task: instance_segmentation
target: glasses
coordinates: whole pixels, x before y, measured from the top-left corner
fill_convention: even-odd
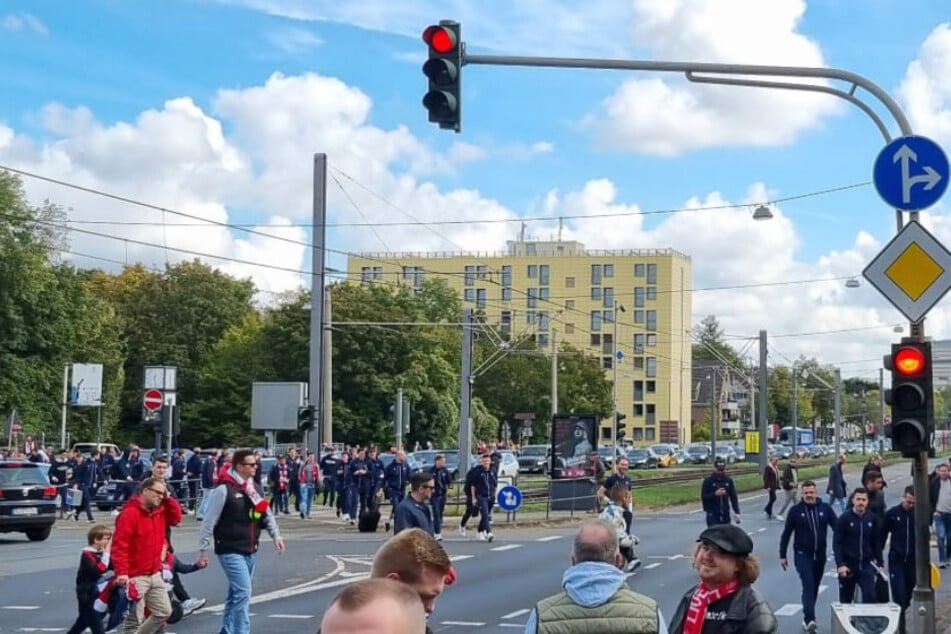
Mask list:
[[[243,463],[238,463],[242,466],[245,466],[256,467],[258,463],[254,462],[245,462]]]
[[[156,494],[164,497],[166,495],[166,491],[164,490],[157,489],[151,488],[146,489]]]

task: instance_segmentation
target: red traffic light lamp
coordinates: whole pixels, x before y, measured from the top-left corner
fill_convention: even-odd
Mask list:
[[[428,46],[428,59],[421,69],[428,80],[428,90],[422,101],[428,112],[429,121],[438,124],[440,128],[461,132],[461,76],[463,44],[461,40],[461,25],[453,21],[445,20],[436,25],[427,26],[422,35],[422,39]]]
[[[884,358],[884,367],[891,372],[891,388],[884,393],[885,402],[892,408],[892,423],[886,427],[886,436],[892,439],[893,448],[909,458],[929,449],[934,428],[933,391],[930,342],[922,342],[905,339],[901,343],[892,345],[892,352]]]
[[[902,347],[892,355],[892,361],[895,371],[904,376],[912,376],[918,374],[924,369],[925,363],[925,358],[923,352],[919,349],[915,347]]]

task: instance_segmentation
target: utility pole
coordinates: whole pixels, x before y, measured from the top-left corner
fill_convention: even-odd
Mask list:
[[[792,429],[792,455],[794,456],[796,452],[798,440],[798,368],[797,364],[793,364],[793,393],[791,407]]]
[[[551,443],[551,425],[552,417],[558,413],[558,352],[556,338],[557,330],[552,327],[551,336],[552,357],[551,360],[551,404],[552,411],[547,423],[547,441],[550,446]]]
[[[332,414],[333,410],[332,399],[332,382],[333,378],[332,369],[332,309],[331,288],[328,284],[324,289],[325,307],[325,315],[323,329],[322,356],[323,366],[321,375],[322,383],[322,407],[319,412],[320,441],[329,445],[333,442],[332,423]]]
[[[326,153],[318,153],[314,155],[313,170],[312,250],[311,267],[311,296],[308,397],[310,405],[315,407],[317,420],[323,421],[322,396],[323,329],[325,322],[324,310],[325,262],[327,158]],[[306,433],[306,447],[319,456],[320,442],[320,428]]]
[[[617,384],[618,378],[618,373],[617,368],[619,360],[617,355],[618,349],[617,341],[618,335],[618,303],[616,299],[614,302],[613,321],[612,358],[612,400],[611,429],[610,436],[612,441],[611,446],[616,448],[618,440],[617,434],[618,394]]]
[[[710,429],[711,443],[712,459],[716,461],[716,447],[718,432],[717,418],[718,402],[716,380],[717,370],[715,366],[711,366],[712,385],[711,396],[711,425]]]
[[[398,387],[394,413],[394,422],[396,442],[396,447],[397,451],[402,450],[403,446],[403,389]],[[461,461],[459,465],[463,465]]]
[[[863,460],[866,453],[867,423],[867,411],[868,413],[867,395],[864,389],[861,394],[862,398],[862,411],[861,430],[862,438]]]
[[[834,412],[835,456],[837,458],[841,452],[840,447],[841,437],[840,439],[841,429],[840,423],[841,411],[841,373],[839,368],[835,368]]]
[[[759,464],[762,471],[766,467],[768,460],[768,446],[767,442],[768,428],[767,412],[768,398],[767,387],[768,379],[767,356],[767,330],[759,330],[759,397],[760,401],[758,426],[759,425],[760,442],[759,449]]]
[[[471,394],[472,386],[473,311],[471,308],[465,308],[463,317],[461,380],[460,386],[461,390],[459,430],[459,463],[460,475],[468,470],[472,444]]]

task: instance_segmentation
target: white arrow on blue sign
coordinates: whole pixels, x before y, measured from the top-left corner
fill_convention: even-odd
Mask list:
[[[897,209],[909,211],[924,209],[933,205],[942,197],[948,187],[949,175],[949,161],[941,147],[929,138],[915,135],[911,135],[897,138],[885,146],[876,159],[873,170],[873,180],[878,193],[886,203]]]
[[[511,512],[516,510],[521,506],[523,497],[519,488],[510,485],[500,488],[497,494],[497,502],[501,509]]]

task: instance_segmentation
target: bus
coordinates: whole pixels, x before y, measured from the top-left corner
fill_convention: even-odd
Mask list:
[[[814,435],[813,430],[806,428],[796,428],[796,435],[794,443],[793,428],[788,426],[781,428],[779,435],[779,444],[791,446],[811,446],[815,444]]]

